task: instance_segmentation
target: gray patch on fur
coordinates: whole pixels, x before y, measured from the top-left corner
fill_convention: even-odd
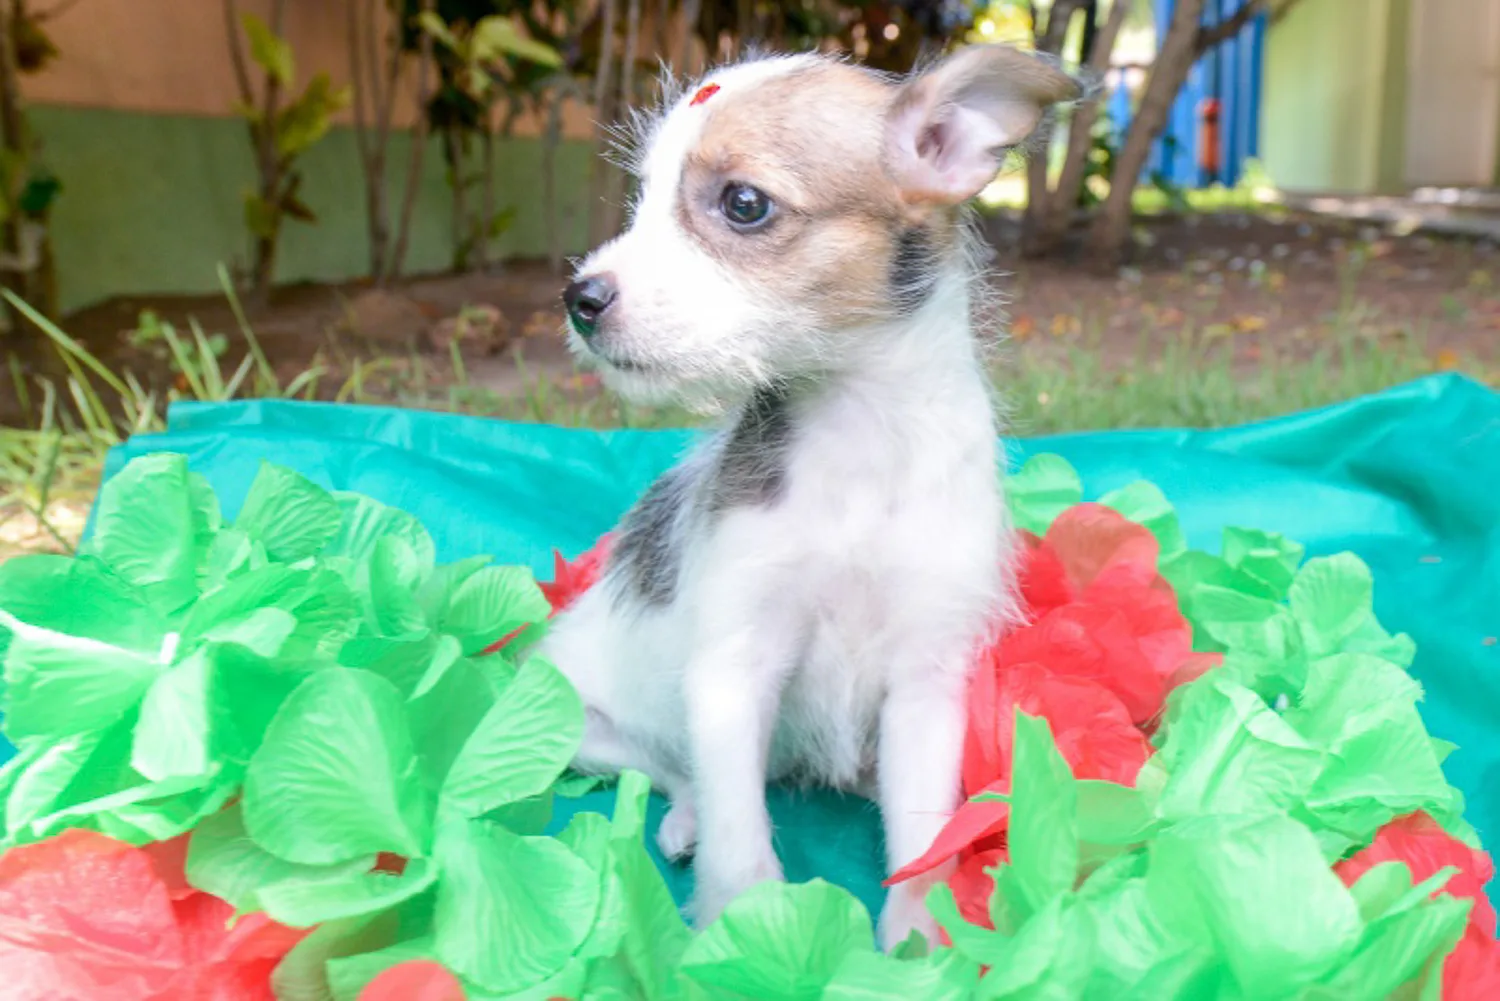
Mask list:
[[[935,250],[929,232],[919,227],[909,227],[898,235],[889,278],[893,301],[900,312],[909,313],[919,308],[931,295],[937,283],[939,269]]]
[[[649,489],[625,517],[621,525],[619,540],[612,555],[611,564],[647,606],[669,605],[675,597],[681,568],[681,550],[678,525],[690,498],[692,478],[688,468],[679,466],[666,472]]]
[[[708,510],[713,513],[744,506],[770,505],[780,498],[785,485],[787,453],[791,443],[793,427],[789,389],[782,384],[758,389],[744,408],[736,424],[723,440],[712,474],[708,497]]]

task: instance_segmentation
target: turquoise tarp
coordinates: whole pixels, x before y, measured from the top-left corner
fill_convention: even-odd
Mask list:
[[[1157,483],[1177,506],[1190,545],[1215,551],[1224,525],[1275,529],[1306,544],[1312,556],[1352,549],[1368,562],[1376,575],[1376,609],[1387,627],[1412,633],[1420,648],[1414,671],[1427,688],[1424,715],[1433,734],[1462,745],[1446,764],[1451,778],[1468,796],[1468,817],[1492,846],[1500,843],[1500,577],[1500,396],[1459,377],[1444,375],[1315,412],[1228,430],[1092,433],[1009,443],[1013,461],[1041,451],[1061,453],[1080,470],[1090,497],[1143,477]],[[165,450],[183,453],[213,484],[230,516],[237,510],[262,459],[290,466],[326,486],[365,493],[418,515],[436,540],[440,561],[484,552],[550,575],[553,546],[571,557],[589,546],[692,441],[691,432],[581,431],[382,408],[253,401],[218,405],[180,404],[172,409],[167,433],[136,438],[111,454],[106,477],[140,453]],[[780,850],[791,878],[823,875],[850,888],[874,908],[880,895],[879,825],[873,807],[855,799],[777,791],[771,796]],[[667,867],[674,892],[686,897],[688,875]],[[580,808],[607,808],[607,792],[582,800]]]

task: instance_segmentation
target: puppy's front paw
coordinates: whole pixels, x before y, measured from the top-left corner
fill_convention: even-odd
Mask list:
[[[692,854],[697,842],[697,821],[696,812],[690,801],[676,798],[672,803],[657,832],[656,839],[658,847],[665,858],[671,861],[678,861]]]
[[[932,947],[938,943],[938,925],[925,904],[926,891],[932,886],[930,881],[915,879],[898,884],[889,890],[878,924],[878,937],[881,948],[886,951],[890,951],[905,941],[914,930],[921,933]]]
[[[691,910],[696,927],[702,929],[713,923],[728,904],[741,893],[762,882],[781,881],[784,877],[779,861],[773,851],[747,865],[730,866],[716,865],[700,851],[694,865],[695,889]]]

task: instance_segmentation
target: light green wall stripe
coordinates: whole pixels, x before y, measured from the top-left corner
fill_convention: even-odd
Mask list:
[[[1387,49],[1405,40],[1387,39],[1391,0],[1301,0],[1269,33],[1266,50],[1265,89],[1262,117],[1262,158],[1275,184],[1290,191],[1368,193],[1377,188],[1381,166]]]
[[[53,234],[62,309],[67,312],[120,294],[183,294],[215,291],[218,262],[248,264],[248,239],[242,224],[241,194],[255,183],[247,138],[236,120],[41,106],[30,109],[45,164],[61,178],[64,188],[54,208]],[[366,274],[368,261],[363,186],[352,129],[337,129],[302,159],[304,201],[320,216],[317,225],[287,223],[278,270],[279,282],[346,280]],[[518,214],[513,228],[497,243],[502,254],[539,257],[548,251],[541,142],[534,138],[503,142],[498,152],[498,204],[514,204]],[[426,159],[407,261],[409,272],[442,271],[451,261],[451,200],[440,149],[434,142]],[[574,254],[584,249],[586,226],[584,199],[590,156],[588,143],[565,142],[555,156],[565,251]],[[392,201],[397,204],[410,148],[408,135],[397,133],[391,143]]]
[[[1409,73],[1409,49],[1408,42],[1413,6],[1412,0],[1389,0],[1385,53],[1385,68],[1381,81],[1382,85],[1376,187],[1381,194],[1397,194],[1406,191],[1407,116]]]

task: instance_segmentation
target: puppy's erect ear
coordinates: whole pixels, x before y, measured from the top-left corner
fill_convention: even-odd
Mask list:
[[[958,204],[979,193],[994,177],[1007,148],[1018,144],[1036,127],[1051,104],[1080,98],[1082,90],[1077,80],[1041,59],[1004,45],[975,45],[963,48],[933,68],[904,84],[888,116],[886,141],[888,162],[893,176],[907,203]]]

